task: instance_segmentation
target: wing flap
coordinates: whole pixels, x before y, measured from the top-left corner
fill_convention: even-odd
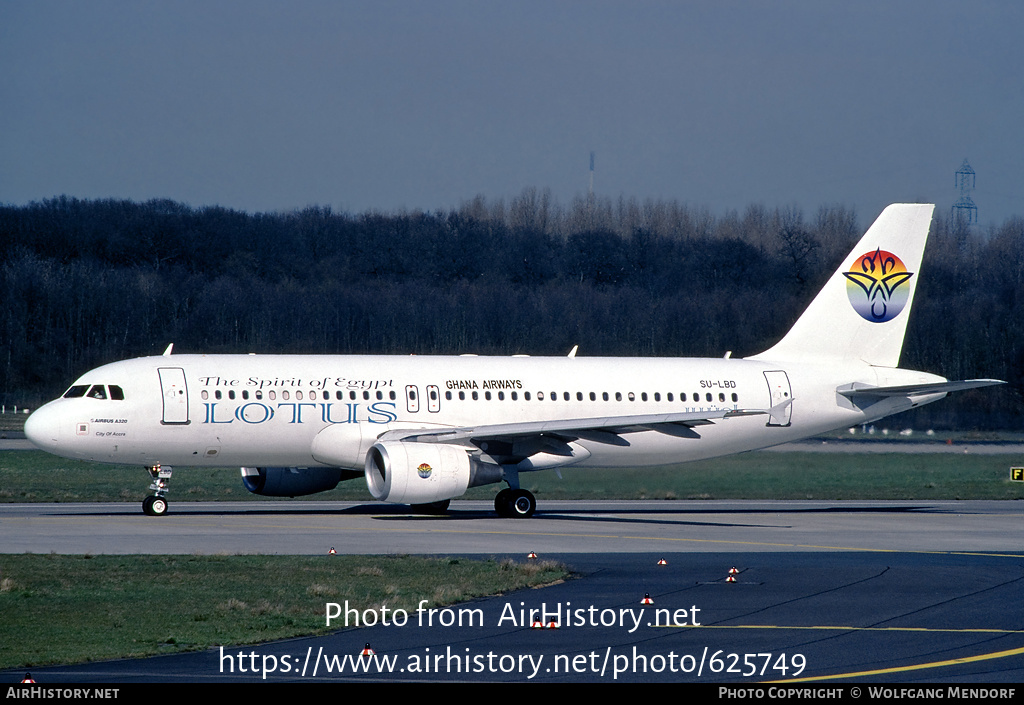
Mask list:
[[[379,440],[433,443],[454,443],[487,440],[512,440],[526,436],[555,435],[568,435],[589,440],[617,445],[629,444],[618,437],[625,433],[676,427],[682,437],[699,437],[691,428],[713,423],[719,420],[733,417],[768,413],[763,410],[716,410],[697,412],[684,412],[606,417],[567,419],[436,429],[411,429],[387,431]],[[686,434],[682,427],[690,428],[693,436]]]

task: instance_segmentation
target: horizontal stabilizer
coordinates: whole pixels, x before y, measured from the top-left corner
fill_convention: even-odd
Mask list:
[[[908,397],[952,392],[1002,384],[1006,382],[990,379],[976,379],[959,381],[878,387],[860,383],[854,383],[837,389],[838,393],[848,398],[868,396],[881,398],[890,397]]]

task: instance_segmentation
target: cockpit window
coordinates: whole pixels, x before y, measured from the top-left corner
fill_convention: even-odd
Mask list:
[[[63,398],[77,398],[86,397],[101,400],[107,400],[107,399],[119,401],[124,400],[124,393],[122,388],[117,385],[97,385],[73,385],[63,396]]]

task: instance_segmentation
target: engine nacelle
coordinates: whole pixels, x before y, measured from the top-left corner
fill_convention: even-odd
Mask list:
[[[336,487],[343,475],[343,470],[339,468],[311,468],[277,467],[262,468],[242,467],[241,472],[244,486],[249,492],[264,496],[282,496],[295,497],[330,490]]]
[[[473,462],[464,447],[452,445],[411,442],[384,442],[375,443],[370,449],[365,460],[365,477],[369,491],[376,499],[389,502],[411,504],[427,504],[463,495],[470,484]],[[500,480],[500,468],[494,467],[499,476],[494,481]]]

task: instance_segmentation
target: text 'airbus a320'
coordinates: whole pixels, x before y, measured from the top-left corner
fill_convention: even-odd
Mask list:
[[[534,496],[520,486],[520,473],[560,467],[636,467],[675,464],[762,448],[868,422],[941,399],[952,391],[1001,383],[995,380],[948,381],[938,375],[897,368],[934,206],[899,204],[886,208],[784,338],[768,351],[743,359],[424,356],[170,355],[142,358],[108,364],[82,375],[62,397],[43,406],[28,418],[24,432],[40,448],[63,457],[145,466],[154,480],[143,511],[156,516],[167,512],[166,492],[172,466],[240,467],[246,489],[265,496],[298,496],[332,489],[342,480],[363,476],[374,499],[441,510],[472,486],[505,483],[494,502],[500,516],[531,517],[537,505]]]

